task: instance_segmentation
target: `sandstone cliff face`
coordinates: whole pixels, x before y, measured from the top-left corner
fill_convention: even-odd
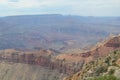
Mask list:
[[[19,51],[12,49],[8,49],[6,50],[1,50],[0,53],[0,60],[3,61],[18,63],[21,63],[34,65],[38,65],[40,66],[49,68],[51,70],[57,70],[61,73],[67,74],[71,74],[77,72],[80,68],[75,67],[78,66],[79,66],[83,64],[85,62],[83,61],[79,63],[74,63],[76,62],[69,63],[64,60],[65,59],[61,60],[55,58],[55,57],[50,50],[43,50],[31,52],[27,52]]]
[[[55,70],[49,70],[48,68],[44,68],[38,65],[23,64],[21,63],[5,62],[3,61],[1,62],[0,63],[0,80],[62,80],[64,76],[65,77],[67,75],[63,74],[62,74]]]

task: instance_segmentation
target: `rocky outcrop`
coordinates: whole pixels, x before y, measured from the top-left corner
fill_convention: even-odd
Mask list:
[[[31,52],[18,51],[13,49],[8,49],[4,50],[1,50],[0,53],[0,60],[3,60],[9,62],[21,63],[34,65],[38,65],[49,68],[50,70],[54,70],[57,69],[60,73],[71,74],[72,74],[78,71],[78,69],[79,71],[81,67],[78,68],[77,66],[79,66],[85,63],[84,62],[84,61],[77,63],[79,62],[75,63],[75,62],[70,63],[65,61],[67,60],[63,59],[63,60],[56,59],[54,54],[52,54],[52,51],[48,50],[43,50]]]
[[[120,61],[119,57],[120,59],[119,51],[117,52],[114,50],[120,50],[120,35],[118,36],[114,36],[106,40],[101,43],[98,44],[93,48],[91,50],[84,53],[77,54],[75,55],[70,55],[69,53],[69,57],[73,57],[70,59],[74,59],[71,61],[75,60],[73,61],[77,60],[74,58],[78,58],[77,61],[85,60],[86,65],[83,66],[82,69],[75,74],[68,77],[63,80],[85,80],[83,79],[91,76],[92,75],[93,77],[93,71],[94,73],[96,69],[102,68],[101,66],[106,67],[104,66],[108,65],[107,66],[108,69],[110,65],[113,66],[120,66]],[[64,58],[60,56],[61,57],[57,57],[60,59]],[[99,57],[105,57],[106,55],[107,57],[102,59],[102,58]],[[90,57],[92,58],[88,60],[89,57]],[[108,54],[110,53],[112,52],[112,54]],[[96,61],[96,62],[94,61],[95,59]],[[67,54],[66,56],[68,57]],[[104,61],[105,59],[105,63]],[[101,65],[99,66],[97,65]],[[78,57],[75,57],[76,56]],[[109,71],[108,72],[109,74]]]
[[[116,50],[112,52],[106,56],[102,57],[100,57],[97,59],[86,64],[84,64],[81,70],[75,74],[68,77],[64,78],[64,80],[96,80],[98,79],[93,79],[94,77],[103,76],[107,76],[112,75],[116,77],[117,78],[119,78],[118,80],[120,80],[119,74],[120,76],[120,50]]]

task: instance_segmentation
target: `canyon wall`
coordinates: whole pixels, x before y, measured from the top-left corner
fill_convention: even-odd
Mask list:
[[[75,54],[62,54],[55,56],[52,51],[48,50],[33,51],[29,52],[22,51],[11,49],[1,50],[0,53],[0,60],[11,62],[20,63],[35,65],[39,65],[44,67],[48,67],[51,70],[57,70],[61,73],[68,74],[72,74],[77,72],[80,71],[83,65],[84,64],[89,62],[101,56],[105,56],[106,55],[110,52],[115,50],[120,49],[120,36],[116,36],[111,38],[110,38],[106,40],[101,43],[97,44],[95,47],[90,50],[83,53]]]

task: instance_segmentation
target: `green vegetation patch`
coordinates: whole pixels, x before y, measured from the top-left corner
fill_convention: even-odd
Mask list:
[[[92,80],[120,80],[120,79],[119,79],[112,75],[109,75],[105,76],[101,76],[91,79]]]

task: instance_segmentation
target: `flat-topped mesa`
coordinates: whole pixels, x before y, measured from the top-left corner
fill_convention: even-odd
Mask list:
[[[107,39],[103,41],[100,43],[99,43],[94,47],[90,50],[86,52],[77,54],[61,54],[56,57],[58,59],[65,59],[67,61],[78,62],[82,60],[85,60],[85,62],[88,62],[100,56],[104,56],[108,54],[108,53],[118,49],[120,49],[120,35],[116,36],[111,36]]]

